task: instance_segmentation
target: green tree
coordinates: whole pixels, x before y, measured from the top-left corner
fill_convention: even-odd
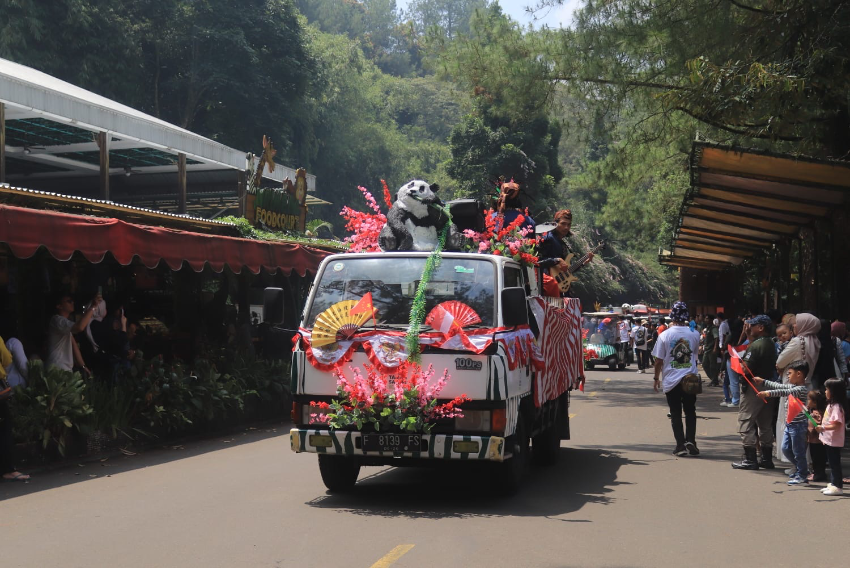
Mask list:
[[[424,34],[430,30],[436,29],[449,40],[469,32],[471,19],[477,10],[486,9],[491,3],[487,0],[412,0],[405,14],[414,24],[418,33]]]

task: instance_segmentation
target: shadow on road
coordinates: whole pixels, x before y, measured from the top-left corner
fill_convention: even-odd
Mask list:
[[[106,456],[91,457],[87,456],[51,464],[37,468],[20,467],[23,472],[33,475],[29,482],[0,482],[0,501],[42,491],[148,467],[155,466],[269,438],[283,437],[283,443],[288,444],[289,423],[276,423],[256,427],[249,426],[228,434],[217,434],[215,438],[206,438],[198,436],[148,446],[132,455],[117,453]]]
[[[622,466],[647,464],[624,458],[620,453],[609,450],[562,448],[560,463],[552,467],[533,467],[528,472],[523,489],[514,496],[504,496],[486,483],[481,483],[493,472],[484,466],[492,464],[446,464],[437,471],[433,468],[390,468],[368,476],[369,469],[365,469],[353,491],[345,494],[330,494],[311,500],[307,504],[314,507],[367,516],[434,519],[515,516],[553,517],[578,511],[586,504],[608,504],[614,500],[608,496],[618,484],[617,473]]]

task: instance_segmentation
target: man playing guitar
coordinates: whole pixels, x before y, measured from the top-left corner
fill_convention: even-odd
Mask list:
[[[570,252],[569,248],[564,239],[571,235],[572,215],[569,209],[559,210],[555,215],[556,226],[549,232],[545,236],[539,247],[538,255],[540,259],[538,263],[543,273],[543,293],[548,296],[561,297],[569,297],[571,292],[563,292],[559,290],[557,283],[548,273],[553,266],[563,271],[567,271],[570,267],[565,260]],[[590,262],[594,256],[592,252],[587,255],[585,263]]]

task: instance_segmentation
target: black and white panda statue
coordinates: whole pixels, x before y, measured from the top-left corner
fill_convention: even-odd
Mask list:
[[[450,219],[440,208],[444,205],[435,193],[440,189],[437,184],[430,184],[421,180],[412,180],[399,188],[394,202],[387,216],[387,223],[383,228],[379,236],[379,245],[383,251],[432,251],[436,249],[440,232]]]

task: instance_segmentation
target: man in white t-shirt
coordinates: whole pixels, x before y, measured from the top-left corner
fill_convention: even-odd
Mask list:
[[[649,365],[649,353],[647,349],[648,334],[648,330],[643,324],[643,320],[639,320],[631,329],[631,337],[638,366],[638,373],[644,373]]]
[[[90,373],[83,360],[73,334],[83,331],[91,320],[97,306],[103,300],[98,295],[83,312],[82,317],[76,323],[69,318],[74,311],[74,302],[70,294],[61,294],[55,306],[56,313],[49,322],[47,344],[48,350],[47,367],[56,367],[66,371],[72,371],[75,363],[81,368],[84,373]]]
[[[630,326],[624,315],[618,315],[619,320],[617,325],[618,331],[618,341],[617,345],[618,355],[622,352],[622,358],[625,363],[628,364],[628,353],[630,349]]]
[[[653,354],[656,358],[654,369],[654,389],[657,393],[660,386],[665,393],[670,411],[671,424],[676,442],[676,447],[673,453],[678,456],[700,455],[695,441],[696,423],[696,394],[686,394],[683,390],[681,382],[685,376],[692,373],[697,374],[697,356],[700,338],[698,333],[690,330],[687,323],[689,319],[687,305],[683,302],[676,302],[671,310],[672,325],[657,339]],[[685,424],[683,429],[682,416],[683,409],[685,414]]]

